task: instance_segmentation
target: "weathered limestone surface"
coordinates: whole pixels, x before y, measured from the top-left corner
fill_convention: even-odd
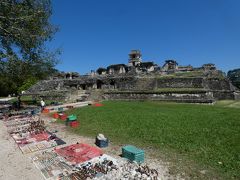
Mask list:
[[[130,92],[126,93],[122,92],[106,92],[108,93],[104,93],[106,99],[128,100],[152,100],[169,101],[180,102],[199,103],[212,103],[214,100],[212,94],[207,92],[144,92],[146,93],[140,92]]]
[[[240,94],[227,78],[219,78],[193,77],[189,78],[179,77],[161,77],[154,75],[105,75],[97,76],[81,76],[76,79],[69,79],[47,80],[39,82],[28,90],[28,93],[36,93],[49,99],[53,99],[74,100],[74,96],[78,96],[79,92],[84,91],[90,95],[89,98],[94,97],[90,94],[97,90],[99,99],[110,99],[133,100],[142,100],[146,99],[153,100],[174,101],[181,102],[192,102],[201,103],[205,102],[207,103],[223,99],[238,99]]]

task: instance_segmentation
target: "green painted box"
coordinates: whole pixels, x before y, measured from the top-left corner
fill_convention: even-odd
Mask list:
[[[69,115],[68,118],[69,121],[73,121],[77,120],[77,116],[75,115]]]
[[[136,161],[138,163],[143,163],[144,161],[144,150],[137,148],[136,147],[131,145],[126,145],[128,146],[124,146],[122,149],[122,156],[125,158],[129,159],[131,161]]]

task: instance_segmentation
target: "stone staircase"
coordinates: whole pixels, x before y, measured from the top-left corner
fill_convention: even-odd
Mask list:
[[[79,90],[77,91],[76,102],[80,102],[87,101],[89,96],[89,93],[85,90]]]
[[[103,95],[104,94],[102,90],[93,90],[89,91],[89,93],[88,100],[93,101],[100,101],[105,99]]]

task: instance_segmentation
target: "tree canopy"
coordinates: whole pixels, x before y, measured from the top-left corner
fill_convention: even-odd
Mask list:
[[[52,12],[51,0],[1,0],[0,3],[0,95],[6,95],[10,93],[15,93],[22,88],[24,84],[29,84],[44,78],[57,71],[54,68],[58,62],[56,55],[60,52],[58,51],[50,52],[45,45],[46,42],[52,40],[54,34],[57,32],[58,28],[54,25],[50,23],[50,19]]]

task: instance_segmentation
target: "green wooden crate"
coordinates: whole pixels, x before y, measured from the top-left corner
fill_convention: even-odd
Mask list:
[[[77,116],[75,115],[69,115],[68,118],[69,121],[72,121],[77,120]]]
[[[128,146],[124,146],[122,149],[122,156],[125,158],[129,159],[131,161],[135,161],[139,163],[143,163],[144,161],[144,150],[142,150],[131,145],[126,145]]]

